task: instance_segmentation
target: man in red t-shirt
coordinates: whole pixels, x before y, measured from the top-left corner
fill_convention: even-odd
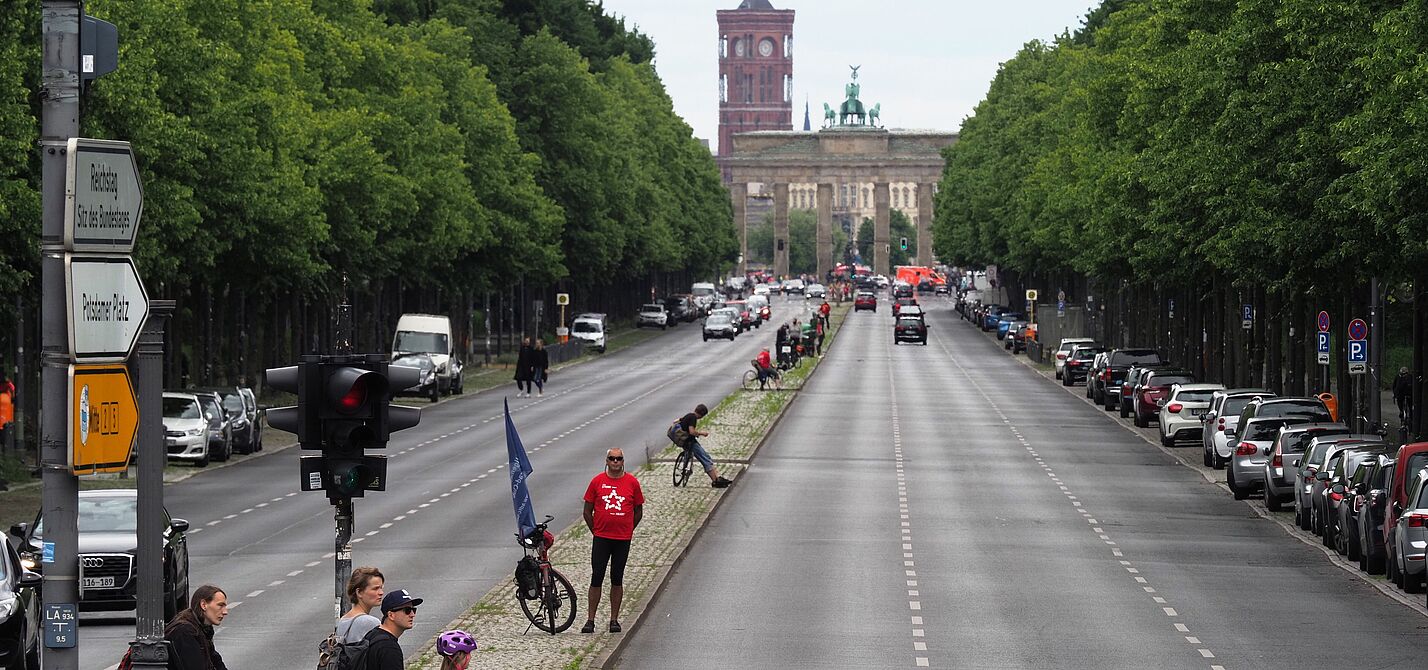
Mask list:
[[[584,497],[584,519],[593,536],[592,551],[592,577],[588,595],[588,617],[581,633],[593,633],[596,610],[599,604],[607,563],[610,569],[611,592],[609,632],[618,633],[622,630],[618,620],[623,596],[623,575],[634,530],[641,522],[644,499],[640,484],[634,476],[624,471],[624,455],[622,449],[615,448],[607,451],[605,472],[598,474],[591,480]]]

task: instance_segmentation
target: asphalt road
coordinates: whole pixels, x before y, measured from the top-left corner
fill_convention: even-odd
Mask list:
[[[622,668],[916,668],[1168,668],[1417,667],[1428,644],[1424,618],[1332,565],[1319,550],[1301,543],[1090,405],[1014,360],[938,298],[930,302],[930,345],[892,345],[892,319],[886,311],[850,314],[835,347],[692,549],[619,657]]]
[[[425,601],[403,646],[412,651],[510,574],[522,553],[515,543],[502,414],[503,395],[515,393],[513,384],[503,390],[462,397],[424,408],[420,426],[392,435],[387,490],[356,501],[353,565],[377,565],[387,575],[387,589],[405,588]],[[233,609],[219,630],[216,645],[230,668],[300,668],[315,664],[317,642],[330,632],[333,612],[333,513],[321,493],[298,493],[300,449],[291,450],[209,472],[166,487],[166,504],[173,516],[189,519],[192,587],[211,582],[226,590]],[[775,332],[768,326],[730,341],[702,341],[698,322],[681,325],[650,341],[552,373],[544,397],[510,400],[513,418],[534,467],[529,484],[537,515],[554,514],[553,528],[563,528],[580,520],[581,497],[590,478],[602,469],[605,449],[623,447],[632,470],[646,462],[646,448],[663,449],[665,426],[700,402],[714,404],[738,386],[743,371],[761,346],[771,346]],[[134,633],[132,616],[85,615],[80,630],[81,668],[97,670],[115,666]],[[773,300],[774,320],[794,318],[801,301]]]

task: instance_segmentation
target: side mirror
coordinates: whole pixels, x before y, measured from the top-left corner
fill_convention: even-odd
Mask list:
[[[40,574],[27,570],[23,570],[18,580],[18,586],[22,588],[39,589],[43,583],[43,578]]]
[[[1227,428],[1223,431],[1226,437],[1233,437],[1237,435],[1237,430],[1234,428]]]
[[[1316,473],[1316,480],[1323,482],[1330,480],[1330,476],[1329,472],[1325,471],[1321,471]]]
[[[13,536],[22,539],[27,535],[29,528],[29,523],[25,522],[14,523],[10,528],[9,533]]]
[[[1338,494],[1342,495],[1345,493],[1345,489],[1344,485],[1340,484],[1336,484],[1331,487],[1331,491]]]
[[[190,523],[184,519],[174,518],[176,519],[171,519],[170,528],[175,532],[186,532],[190,527]]]

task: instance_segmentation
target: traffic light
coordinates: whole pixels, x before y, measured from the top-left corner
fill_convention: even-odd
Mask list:
[[[908,238],[904,236],[900,238],[900,246],[902,251],[906,251],[908,248]]]
[[[389,405],[394,389],[406,388],[418,383],[419,369],[400,366],[390,366],[381,355],[305,356],[299,366],[268,370],[269,384],[298,395],[298,405],[269,410],[269,424],[276,428],[296,433],[303,449],[321,450],[321,456],[303,456],[301,466],[302,490],[326,490],[330,499],[363,497],[365,490],[385,490],[386,460],[384,456],[365,454],[366,449],[384,448],[391,433],[417,425],[420,420],[420,409]]]

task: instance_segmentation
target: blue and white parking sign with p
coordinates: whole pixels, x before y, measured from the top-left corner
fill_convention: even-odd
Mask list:
[[[1326,354],[1330,353],[1330,334],[1326,332],[1319,332],[1317,335],[1317,352],[1320,353]]]
[[[1347,363],[1367,363],[1368,348],[1367,342],[1362,340],[1349,340],[1348,345]]]

